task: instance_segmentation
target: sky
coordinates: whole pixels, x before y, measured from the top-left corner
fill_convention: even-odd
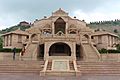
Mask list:
[[[61,8],[67,12],[70,14],[68,15],[72,17],[76,16],[78,19],[82,20],[84,19],[87,23],[97,21],[102,21],[120,19],[120,0],[0,0],[0,30],[3,29],[16,25],[20,22],[23,21],[34,22],[35,19],[41,19],[45,16],[51,16],[51,13]]]

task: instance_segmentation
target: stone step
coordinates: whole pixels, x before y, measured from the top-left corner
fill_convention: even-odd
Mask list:
[[[91,65],[78,65],[78,67],[120,67],[120,65],[102,65],[104,64],[100,65],[93,65],[89,64]]]
[[[38,73],[42,70],[43,70],[44,65],[44,61],[0,61],[0,73]]]
[[[52,68],[52,62],[48,62],[47,69],[47,70],[51,70]]]
[[[76,72],[72,70],[67,72],[65,71],[60,71],[56,72],[58,71],[53,71],[51,72],[52,71],[48,71],[44,74],[47,76],[61,76],[59,77],[64,76],[76,76]]]
[[[69,61],[70,70],[74,70],[74,66],[72,61]]]
[[[78,67],[78,69],[120,69],[120,67]]]
[[[107,70],[112,71],[120,71],[120,67],[119,69],[107,68],[102,69],[104,68],[87,68],[89,69],[85,68],[87,69],[79,68],[77,69],[80,70],[92,70],[90,71],[94,70],[92,71],[97,70],[95,71],[99,70],[98,71],[100,70],[103,71]]]
[[[78,69],[81,73],[87,75],[85,74],[90,75],[112,75],[112,74],[116,75],[120,75],[120,62],[83,62],[77,61],[77,67]]]
[[[109,65],[107,64],[116,65],[120,65],[120,62],[81,62],[77,61],[77,64],[80,65],[90,65],[94,64],[92,65],[96,64],[99,65],[100,64]]]
[[[3,73],[1,74],[6,73],[33,73],[31,74],[35,73],[33,74],[39,74],[41,72],[39,71],[34,71],[36,70],[32,71],[33,70],[29,71],[19,70],[21,71],[16,70],[12,71],[14,70],[10,71],[0,71],[0,73]]]

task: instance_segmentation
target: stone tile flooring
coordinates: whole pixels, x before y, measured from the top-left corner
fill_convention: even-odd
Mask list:
[[[88,76],[74,77],[40,77],[39,75],[35,74],[0,74],[0,80],[120,80],[120,76]]]

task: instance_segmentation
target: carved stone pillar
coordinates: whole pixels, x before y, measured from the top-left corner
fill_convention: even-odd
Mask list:
[[[68,22],[66,22],[66,27],[65,31],[66,35],[68,34],[67,29],[68,31]]]
[[[44,48],[45,46],[44,51],[44,60],[47,60],[49,56],[49,47],[48,43],[45,43],[45,44]]]
[[[71,55],[72,59],[76,60],[76,46],[75,42],[73,42],[71,48]]]
[[[54,29],[55,25],[54,27],[54,22],[52,22],[52,35],[54,35],[55,31]]]

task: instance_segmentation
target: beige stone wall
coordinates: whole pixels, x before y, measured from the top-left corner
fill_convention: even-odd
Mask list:
[[[4,60],[8,61],[6,60],[13,60],[13,53],[10,53],[0,52],[0,61]],[[19,60],[19,53],[16,53],[16,60]]]
[[[111,53],[107,54],[101,54],[101,60],[104,61],[120,61],[120,53]]]
[[[108,34],[104,35],[103,35],[94,36],[94,41],[98,49],[103,49],[101,48],[110,49],[115,49],[114,43],[115,45],[118,41],[117,40],[118,38],[114,36],[110,35],[106,35]],[[100,37],[101,36],[101,40]],[[101,42],[101,43],[100,44],[100,42]]]
[[[16,34],[12,34],[4,36],[5,37],[4,44],[5,42],[4,47],[5,48],[14,48],[14,47],[18,48],[22,48],[23,46],[23,42],[25,42],[27,37],[25,35],[21,35],[20,34],[21,38],[20,43],[19,40],[18,36],[20,35]],[[8,40],[7,38],[8,36]]]
[[[12,45],[17,48],[22,48],[23,46],[22,42],[23,43],[25,40],[26,42],[26,36],[25,35],[21,35],[21,42],[19,42],[18,38],[19,40],[18,35],[13,35]]]

